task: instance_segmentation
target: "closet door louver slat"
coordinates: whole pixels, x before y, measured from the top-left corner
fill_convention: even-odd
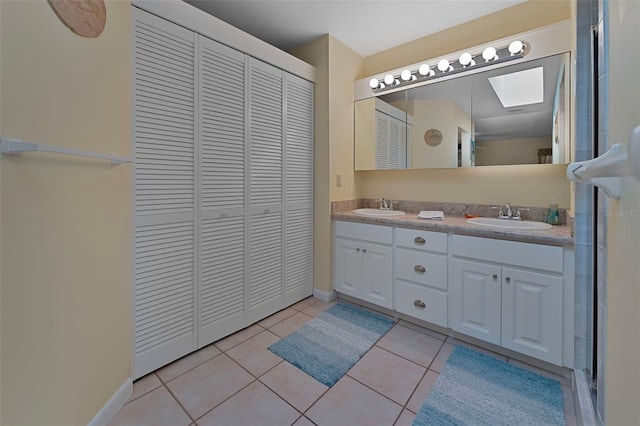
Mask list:
[[[134,353],[132,377],[137,378],[193,350],[195,341],[194,318],[195,285],[194,160],[195,75],[194,58],[195,37],[192,32],[140,11],[134,8],[134,179],[134,287],[133,291],[134,317]]]
[[[199,260],[200,266],[198,347],[204,346],[245,327],[244,293],[245,289],[245,125],[245,55],[204,37],[200,37],[200,100],[199,104],[200,146],[200,251]]]

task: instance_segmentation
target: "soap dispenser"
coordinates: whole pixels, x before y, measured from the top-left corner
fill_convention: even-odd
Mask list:
[[[559,216],[558,207],[555,197],[554,197],[549,205],[549,208],[547,216],[546,222],[553,225],[557,225],[560,224]]]

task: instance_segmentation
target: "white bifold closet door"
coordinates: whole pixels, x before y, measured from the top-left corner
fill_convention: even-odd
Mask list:
[[[133,293],[134,317],[132,378],[139,377],[192,351],[195,345],[195,327],[196,236],[195,227],[195,110],[196,106],[195,75],[195,33],[134,9],[134,169],[134,282]]]
[[[285,136],[284,140],[285,158],[285,217],[284,231],[285,261],[285,306],[288,306],[311,294],[313,289],[313,272],[312,267],[313,247],[313,104],[314,84],[291,74],[285,74]]]
[[[132,378],[136,379],[178,358],[260,320],[312,294],[312,272],[313,84],[231,48],[140,10],[134,7],[134,97],[134,268],[133,313],[134,318]]]
[[[258,60],[249,58],[249,144],[249,218],[248,235],[249,253],[248,266],[249,270],[248,309],[248,322],[253,323],[284,307],[283,276],[283,113],[283,71]]]
[[[200,241],[199,245],[198,334],[198,347],[202,347],[245,327],[245,263],[246,259],[245,206],[246,169],[245,134],[246,109],[245,94],[245,54],[201,36],[199,42],[200,55],[199,94],[199,144],[200,148],[199,163],[199,231]]]

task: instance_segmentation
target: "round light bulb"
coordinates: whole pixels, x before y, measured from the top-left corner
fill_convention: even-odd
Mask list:
[[[508,48],[509,52],[513,55],[517,54],[522,52],[524,45],[521,41],[518,40],[511,42]]]
[[[483,50],[482,57],[486,60],[484,61],[488,61],[496,59],[496,49],[493,47],[488,47]]]
[[[466,67],[467,66],[472,63],[472,55],[469,53],[464,53],[459,57],[459,61],[461,65]]]
[[[450,64],[448,60],[444,59],[438,62],[437,68],[442,72],[445,72],[449,70]]]
[[[427,76],[429,74],[430,70],[430,69],[429,65],[425,64],[423,64],[419,66],[418,73],[423,76]]]
[[[395,79],[393,75],[389,74],[384,77],[384,82],[388,85],[390,85],[394,83]]]
[[[379,82],[377,78],[372,78],[369,82],[369,86],[373,89],[374,89],[378,88],[379,84]]]
[[[408,81],[410,80],[412,76],[411,71],[407,70],[403,70],[400,76],[403,81]]]

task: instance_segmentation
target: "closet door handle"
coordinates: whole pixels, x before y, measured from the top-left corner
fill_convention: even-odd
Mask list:
[[[426,241],[423,237],[415,237],[414,239],[414,243],[419,245],[423,245],[427,242]]]
[[[414,271],[420,273],[424,273],[426,272],[426,268],[424,266],[420,265],[415,265],[414,267]]]

